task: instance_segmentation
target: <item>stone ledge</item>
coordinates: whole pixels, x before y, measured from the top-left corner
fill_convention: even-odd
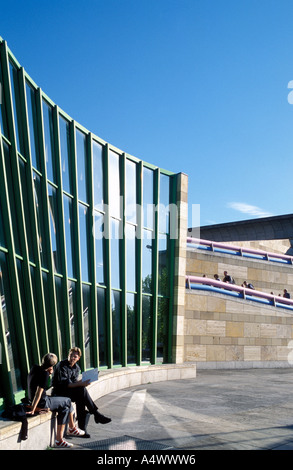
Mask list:
[[[251,369],[271,369],[292,368],[292,365],[289,364],[288,361],[217,361],[212,361],[202,362],[198,361],[196,364],[197,370],[219,370],[226,369],[230,370]]]
[[[170,364],[138,366],[105,370],[100,371],[98,382],[89,385],[89,390],[94,401],[103,396],[118,390],[152,382],[192,378],[196,377],[196,363],[184,363],[182,364]],[[45,449],[53,444],[55,436],[55,431],[56,421],[54,413],[48,412],[48,413],[29,418],[28,421],[28,439],[24,441],[19,440],[19,435],[21,427],[21,423],[2,419],[0,417],[0,450],[40,450]]]

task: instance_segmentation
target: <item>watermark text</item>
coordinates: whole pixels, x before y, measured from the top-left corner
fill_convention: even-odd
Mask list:
[[[188,210],[187,205],[171,203],[167,206],[161,203],[157,205],[151,204],[144,206],[137,204],[130,204],[125,207],[125,214],[123,214],[123,196],[120,196],[118,205],[114,206],[104,204],[95,206],[94,217],[93,235],[96,240],[101,239],[123,239],[140,238],[145,236],[144,229],[148,230],[147,238],[151,239],[156,237],[156,232],[155,227],[158,227],[158,237],[163,239],[167,233],[171,239],[175,240],[179,238],[180,232],[180,221],[184,218],[187,222],[188,214]],[[191,226],[196,228],[199,236],[200,224],[200,204],[193,204],[191,214],[192,217]],[[125,219],[125,233],[123,233],[123,219]],[[132,226],[136,230],[131,230]]]
[[[292,91],[289,92],[288,97],[287,96],[288,102],[289,104],[293,104],[293,81],[292,79],[291,81],[289,81],[288,85],[288,89],[292,89]]]

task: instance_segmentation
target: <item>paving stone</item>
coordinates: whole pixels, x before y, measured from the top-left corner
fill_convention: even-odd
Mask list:
[[[120,442],[121,446],[134,444],[135,439],[144,441],[148,448],[158,451],[158,446],[168,447],[174,450],[265,450],[269,449],[280,450],[293,450],[293,375],[291,369],[243,369],[241,370],[199,370],[195,379],[177,380],[136,386],[115,392],[99,399],[97,403],[101,412],[112,417],[112,422],[106,425],[97,425],[91,417],[88,431],[92,437],[83,443],[77,438],[71,438],[72,442],[83,447],[86,443],[87,449],[93,449],[100,445],[107,446],[107,442]],[[123,436],[132,436],[133,442],[126,444]]]

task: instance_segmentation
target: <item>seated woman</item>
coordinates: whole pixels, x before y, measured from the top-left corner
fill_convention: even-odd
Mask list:
[[[28,387],[28,395],[31,405],[31,410],[26,413],[32,415],[37,411],[44,412],[49,410],[53,411],[57,411],[57,430],[55,443],[55,447],[68,448],[74,446],[63,439],[66,422],[69,421],[69,434],[76,436],[81,436],[85,433],[77,428],[74,423],[73,413],[73,409],[70,398],[65,397],[49,396],[46,393],[48,380],[53,371],[53,367],[58,361],[56,354],[48,353],[43,357],[41,365],[34,365],[30,371],[27,379]]]

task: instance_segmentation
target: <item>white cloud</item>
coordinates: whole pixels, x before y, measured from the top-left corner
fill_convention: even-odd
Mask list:
[[[256,206],[250,205],[246,203],[236,202],[231,202],[227,204],[228,207],[238,211],[242,213],[247,214],[253,216],[257,218],[268,217],[273,216],[273,214],[262,209]]]

